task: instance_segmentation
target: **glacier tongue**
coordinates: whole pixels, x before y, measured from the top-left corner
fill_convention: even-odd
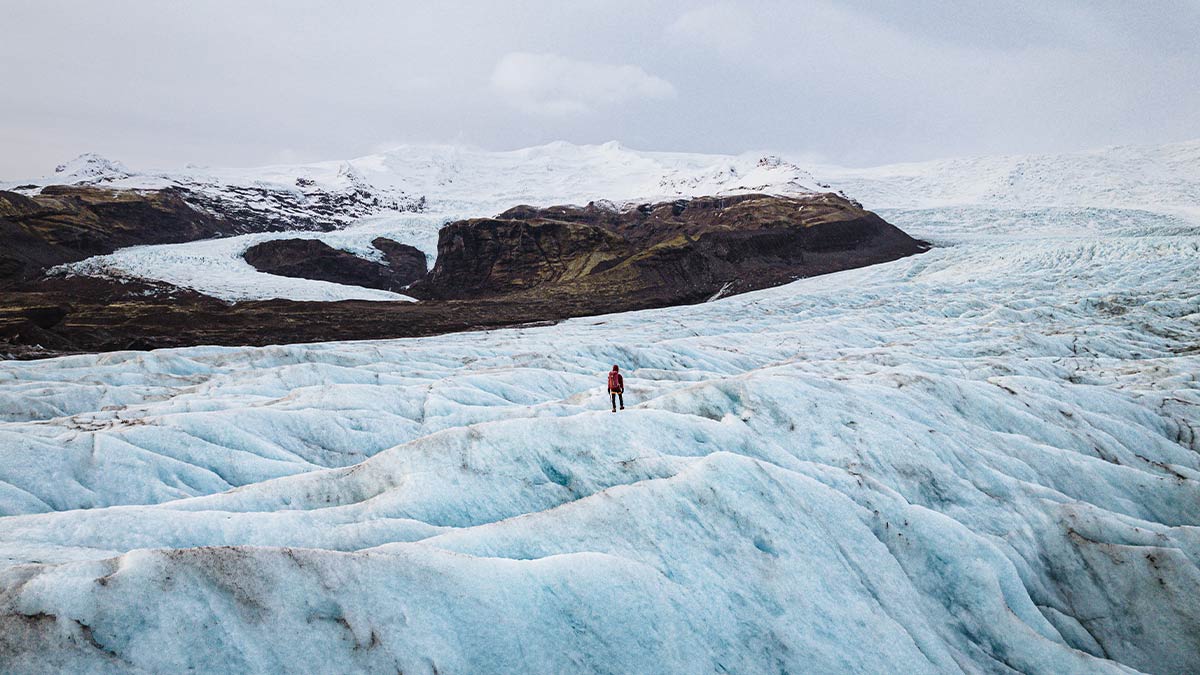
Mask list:
[[[1200,535],[1200,348],[1199,224],[1185,213],[1089,206],[1013,204],[904,207],[881,212],[890,222],[939,245],[924,255],[694,306],[572,320],[553,326],[404,340],[249,348],[199,348],[0,363],[0,653],[3,672],[344,671],[461,672],[1200,673]],[[608,413],[602,374],[615,362],[627,373],[627,411]]]

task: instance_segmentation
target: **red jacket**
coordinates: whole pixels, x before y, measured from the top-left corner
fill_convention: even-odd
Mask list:
[[[614,371],[610,371],[608,375],[608,389],[611,391],[623,392],[623,376],[618,372]]]

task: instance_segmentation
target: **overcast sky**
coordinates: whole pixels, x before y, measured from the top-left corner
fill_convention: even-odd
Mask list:
[[[1073,150],[1123,143],[1159,143],[1200,137],[1200,0],[1005,0],[670,2],[606,0],[504,2],[404,1],[161,2],[0,0],[0,178],[41,175],[82,152],[95,151],[137,168],[198,164],[245,165],[354,157],[401,143],[452,142],[505,150],[562,139],[582,144],[615,140],[637,149],[724,152],[768,150],[851,166],[959,155]]]

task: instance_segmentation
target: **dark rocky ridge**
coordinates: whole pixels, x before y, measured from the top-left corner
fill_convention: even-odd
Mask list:
[[[596,207],[513,208],[495,218],[460,221],[446,226],[440,234],[438,259],[434,269],[405,292],[426,300],[420,303],[259,301],[230,304],[197,293],[158,285],[77,277],[28,279],[0,296],[0,356],[35,357],[79,351],[100,351],[208,344],[254,345],[417,336],[554,321],[566,318],[702,301],[711,297],[785,283],[796,278],[882,262],[917,253],[928,247],[850,201],[832,194],[792,198],[746,195],[667,202],[622,212]],[[405,257],[404,249],[376,240],[392,261]],[[329,251],[303,243],[308,258],[323,259]],[[274,262],[283,267],[298,263],[276,250]],[[102,221],[98,229],[107,233],[115,227]]]
[[[244,259],[261,272],[285,276],[312,279],[399,292],[428,273],[425,254],[413,247],[381,237],[371,243],[384,254],[386,264],[366,259],[348,252],[336,249],[317,239],[282,239],[266,241],[252,246],[243,253]]]
[[[46,186],[39,194],[27,196],[14,192],[0,191],[0,240],[5,244],[0,253],[0,288],[33,279],[52,266],[112,252],[121,247],[146,244],[178,243],[221,236],[295,228],[290,222],[233,215],[198,207],[199,196],[185,189],[172,187],[159,190],[118,190],[92,186],[56,186]]]
[[[855,203],[834,194],[789,197],[750,194],[649,204],[622,212],[594,206],[537,208],[520,205],[494,218],[453,222],[440,231],[437,262],[429,276],[409,291],[419,297],[439,299],[539,294],[563,298],[609,296],[634,298],[645,307],[702,301],[718,293],[731,294],[782,284],[800,278],[892,260],[924,250],[922,244]]]
[[[0,191],[0,236],[6,244],[0,252],[0,283],[32,278],[50,266],[111,252],[121,247],[139,244],[180,242],[229,234],[230,226],[219,219],[190,207],[183,199],[179,191],[171,189],[156,191],[117,191],[91,187],[49,186],[36,196],[27,197],[17,193]]]
[[[183,189],[188,202],[202,210],[213,213],[230,222],[253,223],[257,231],[288,231],[292,230],[327,231],[340,228],[361,217],[400,211],[419,212],[425,210],[426,200],[375,188],[364,184],[355,184],[339,190],[329,190],[316,187],[311,180],[297,178],[295,190],[258,186],[216,185],[199,183]]]
[[[372,245],[383,253],[384,258],[390,268],[393,278],[406,286],[423,278],[428,272],[428,264],[425,254],[415,247],[382,237],[378,237],[372,241]]]

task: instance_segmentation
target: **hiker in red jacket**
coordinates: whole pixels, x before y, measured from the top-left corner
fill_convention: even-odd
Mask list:
[[[620,401],[620,409],[624,410],[623,397],[624,385],[622,376],[619,372],[619,367],[614,365],[608,375],[608,389],[612,403],[612,412],[616,413],[617,409],[618,398]]]

